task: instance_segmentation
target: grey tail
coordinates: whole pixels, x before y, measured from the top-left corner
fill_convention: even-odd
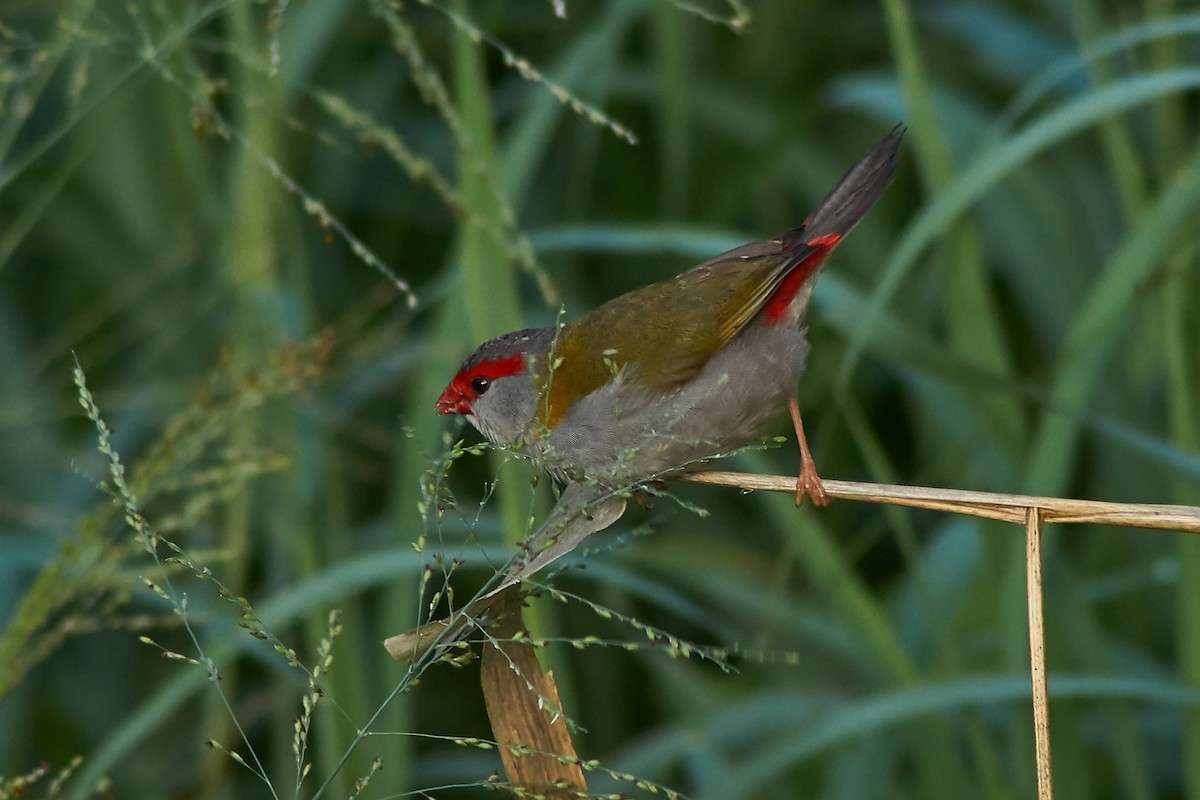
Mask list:
[[[828,244],[833,244],[851,230],[881,196],[890,184],[896,166],[898,150],[905,132],[905,128],[902,124],[895,127],[878,141],[844,176],[809,216],[804,225],[785,235],[784,245],[809,244],[828,236]]]

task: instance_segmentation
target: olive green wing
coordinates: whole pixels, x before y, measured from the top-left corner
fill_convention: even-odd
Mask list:
[[[552,358],[545,420],[551,429],[576,400],[604,386],[623,370],[627,378],[659,391],[671,391],[695,377],[714,354],[753,319],[786,273],[787,262],[778,240],[745,245],[692,268],[673,279],[639,288],[604,304],[562,329]]]
[[[714,296],[720,300],[712,306],[718,310],[713,321],[717,326],[717,344],[714,351],[724,345],[746,326],[762,309],[796,261],[784,249],[782,237],[774,239],[750,243],[726,252],[679,275],[674,282],[685,286],[683,294],[702,294]]]

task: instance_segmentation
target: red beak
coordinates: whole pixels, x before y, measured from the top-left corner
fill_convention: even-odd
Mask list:
[[[439,415],[456,414],[470,414],[471,410],[468,398],[452,386],[448,386],[439,397],[434,407]]]

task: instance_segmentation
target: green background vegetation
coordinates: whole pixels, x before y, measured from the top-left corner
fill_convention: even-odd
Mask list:
[[[0,620],[0,776],[83,760],[61,791],[86,797],[106,775],[114,797],[269,797],[267,785],[205,740],[257,759],[279,797],[297,794],[293,726],[308,686],[304,671],[235,625],[245,609],[193,574],[199,564],[254,607],[262,627],[313,667],[333,608],[343,613],[304,755],[315,764],[298,795],[348,796],[380,757],[365,797],[485,781],[499,765],[495,753],[426,736],[488,736],[475,668],[433,667],[414,688],[379,643],[416,623],[453,557],[456,596],[469,597],[548,500],[527,466],[499,457],[460,456],[432,507],[423,493],[461,429],[432,413],[433,398],[479,339],[581,310],[732,246],[791,228],[865,149],[899,120],[910,126],[897,183],[835,256],[816,290],[810,328],[813,352],[800,392],[817,461],[826,477],[1152,502],[1200,501],[1200,149],[1197,145],[1200,15],[1168,0],[1109,3],[747,0],[749,15],[713,0],[704,15],[662,0],[563,0],[564,20],[551,2],[340,3],[8,0],[0,11]],[[669,656],[637,630],[576,603],[534,602],[530,614],[538,636],[639,643],[639,647],[548,647],[581,756],[702,798],[773,797],[1031,798],[1034,792],[1021,535],[1014,526],[846,503],[796,512],[789,499],[687,485],[672,491],[708,517],[665,499],[629,513],[558,586],[696,643],[762,649],[767,659],[732,657],[736,672]],[[1086,526],[1048,532],[1045,572],[1055,784],[1061,798],[1200,797],[1200,545],[1187,535]],[[86,375],[148,525],[186,551],[185,563],[155,562],[98,483],[111,478],[72,382],[73,355]],[[788,473],[797,463],[791,445],[736,456],[739,469]],[[204,667],[164,658],[138,636],[219,668],[219,687]],[[593,791],[645,793],[595,773]],[[411,286],[415,304],[384,275],[390,271]],[[480,796],[469,786],[423,796]]]

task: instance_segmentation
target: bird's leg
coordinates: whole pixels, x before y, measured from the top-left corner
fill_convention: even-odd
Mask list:
[[[816,506],[828,506],[830,501],[819,476],[813,459],[809,450],[800,414],[797,398],[793,395],[789,400],[789,409],[794,425],[800,450],[801,461],[796,488],[796,504],[798,508],[802,504],[803,498],[807,495]]]

